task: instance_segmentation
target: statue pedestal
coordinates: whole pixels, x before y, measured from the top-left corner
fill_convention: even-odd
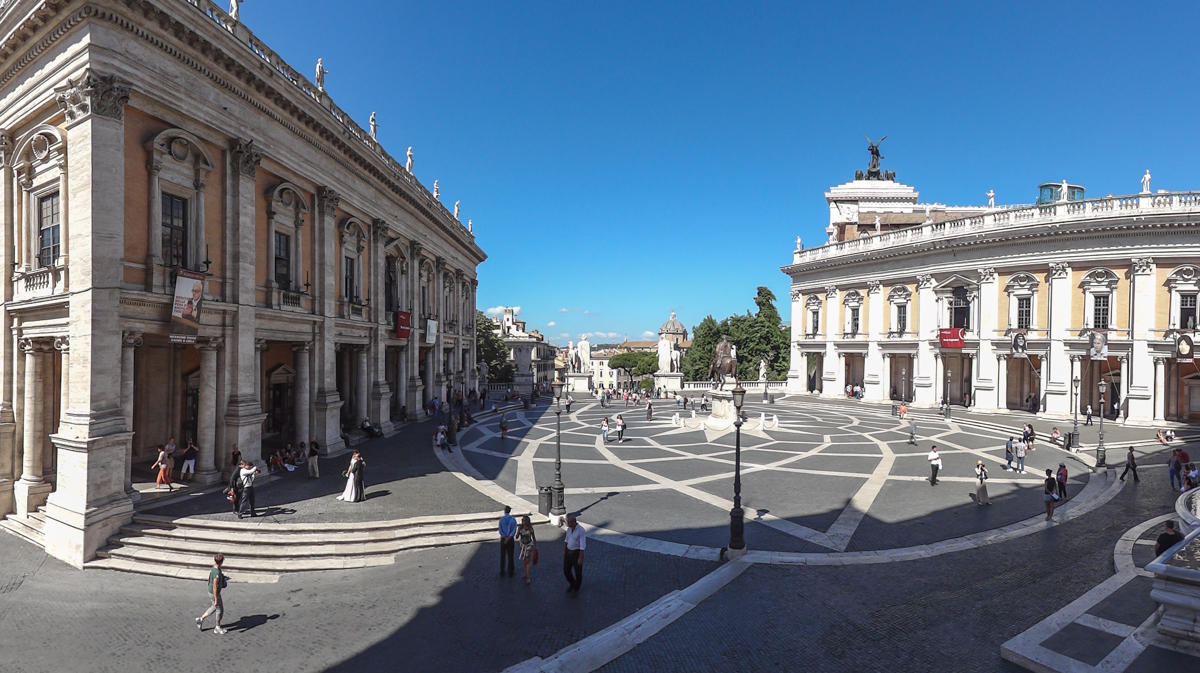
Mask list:
[[[666,391],[678,391],[682,390],[683,373],[656,373],[654,376],[654,384],[656,388],[660,388]]]
[[[513,391],[522,397],[527,399],[531,397],[534,389],[534,376],[531,374],[514,374]]]
[[[590,374],[580,373],[568,373],[566,376],[566,391],[572,393],[589,393],[589,385],[591,378]]]
[[[731,391],[719,390],[713,390],[708,393],[712,401],[712,412],[707,425],[719,427],[724,426],[730,426],[736,418],[736,408],[733,403],[733,397]]]

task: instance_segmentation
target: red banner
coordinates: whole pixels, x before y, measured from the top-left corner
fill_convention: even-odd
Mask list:
[[[411,313],[402,311],[396,311],[396,337],[401,338],[409,338],[411,331]]]
[[[965,345],[964,336],[965,332],[964,328],[944,328],[939,330],[939,341],[942,348],[962,349]]]

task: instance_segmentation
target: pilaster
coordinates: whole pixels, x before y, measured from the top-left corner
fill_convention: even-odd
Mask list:
[[[978,313],[979,317],[978,351],[973,394],[974,404],[982,411],[993,411],[998,408],[997,397],[994,392],[999,386],[999,373],[992,343],[998,329],[996,308],[998,304],[998,292],[997,273],[993,267],[978,269],[979,281]]]
[[[867,300],[869,345],[865,362],[864,381],[866,399],[880,401],[888,399],[889,393],[886,381],[888,377],[884,370],[885,364],[880,345],[884,321],[883,312],[885,301],[882,295],[880,281],[868,281]]]
[[[1075,292],[1071,285],[1071,269],[1068,263],[1053,263],[1050,268],[1050,282],[1048,314],[1049,318],[1049,350],[1047,366],[1043,366],[1043,374],[1046,378],[1042,392],[1044,397],[1043,408],[1050,415],[1065,416],[1070,412],[1070,362],[1067,356],[1065,342],[1071,335],[1071,326],[1072,306]]]
[[[1150,341],[1155,340],[1156,289],[1155,284],[1156,266],[1152,258],[1134,258],[1133,262],[1131,290],[1132,306],[1132,334],[1131,361],[1128,373],[1124,403],[1128,420],[1148,422],[1156,418],[1154,394],[1157,380],[1154,376],[1156,369],[1149,349]]]
[[[934,406],[938,405],[937,390],[938,383],[936,355],[930,340],[936,340],[938,327],[937,312],[937,303],[934,291],[935,280],[929,275],[918,275],[917,352],[912,380],[914,405]]]

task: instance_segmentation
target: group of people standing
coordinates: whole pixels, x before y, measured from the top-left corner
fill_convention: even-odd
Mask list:
[[[531,585],[531,572],[533,567],[537,565],[539,559],[537,538],[529,515],[523,515],[519,524],[511,514],[511,506],[504,506],[504,513],[499,522],[500,548],[500,576],[514,577],[515,572],[514,551],[519,545],[519,558],[524,566],[526,586]],[[564,536],[563,559],[563,572],[568,582],[567,593],[573,597],[577,597],[582,584],[584,555],[586,548],[586,531],[579,525],[575,516],[568,516]]]
[[[174,484],[173,473],[175,468],[177,448],[174,438],[170,438],[167,444],[158,446],[156,461],[152,464],[151,470],[157,470],[156,481],[156,490],[161,489],[165,484],[170,492],[174,490]],[[182,462],[179,472],[179,482],[184,483],[193,481],[195,477],[195,465],[198,449],[189,439],[187,445],[181,455]]]
[[[626,424],[621,415],[617,415],[613,424],[617,434],[617,443],[623,442],[623,435],[626,428]],[[609,417],[602,418],[600,427],[604,443],[609,443],[610,424]]]

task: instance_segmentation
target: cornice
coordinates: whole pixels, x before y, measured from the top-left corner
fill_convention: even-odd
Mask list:
[[[433,199],[423,187],[424,199],[391,176],[379,165],[379,160],[368,156],[347,142],[348,130],[330,125],[312,112],[336,121],[330,112],[313,101],[300,101],[295,93],[282,91],[256,73],[265,63],[254,63],[255,68],[248,67],[241,61],[259,58],[232,34],[221,37],[246,49],[243,54],[233,54],[150,0],[120,0],[125,7],[141,15],[136,22],[113,8],[90,2],[78,7],[61,18],[59,24],[32,45],[28,44],[43,28],[70,7],[68,0],[44,0],[12,31],[0,41],[0,64],[10,60],[24,49],[23,53],[0,71],[0,87],[4,86],[58,41],[88,19],[107,21],[165,53],[267,116],[347,170],[365,181],[364,173],[463,248],[480,263],[488,258],[466,230],[448,214],[441,217],[424,201]],[[208,60],[203,63],[162,37],[168,34]],[[190,12],[199,10],[181,1],[180,8]],[[291,119],[263,103],[270,102]],[[161,29],[157,34],[144,26],[155,26]],[[212,30],[227,30],[214,23]],[[197,13],[196,21],[205,18]]]

